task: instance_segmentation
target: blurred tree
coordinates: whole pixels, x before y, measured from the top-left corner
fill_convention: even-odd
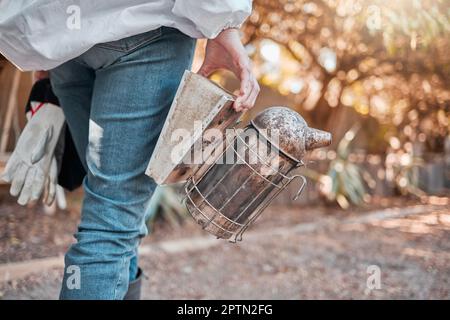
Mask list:
[[[426,144],[428,151],[442,152],[445,137],[449,134],[450,74],[450,2],[446,0],[402,0],[396,1],[374,0],[255,0],[253,13],[244,26],[244,38],[249,52],[253,57],[255,68],[261,83],[277,89],[281,94],[292,96],[298,109],[308,118],[312,126],[323,128],[335,132],[348,115],[348,107],[352,107],[360,116],[376,118],[387,141],[392,137],[400,141],[401,147],[412,149],[415,142]],[[340,139],[348,128],[341,128],[336,141]]]

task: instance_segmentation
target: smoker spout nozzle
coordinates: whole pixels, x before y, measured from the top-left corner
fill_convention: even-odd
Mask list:
[[[305,146],[306,150],[310,151],[319,148],[325,147],[331,145],[332,140],[332,136],[331,133],[317,129],[312,128],[308,128],[306,133]]]

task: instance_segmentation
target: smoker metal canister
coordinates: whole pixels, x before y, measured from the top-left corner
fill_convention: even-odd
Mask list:
[[[297,175],[289,176],[290,172],[302,164],[302,159],[306,151],[329,145],[331,141],[331,135],[326,132],[310,128],[299,114],[286,107],[272,107],[258,114],[248,127],[241,133],[236,133],[232,140],[224,141],[222,153],[207,170],[193,175],[186,185],[187,206],[194,219],[206,230],[219,238],[228,239],[234,236],[232,240],[241,240],[243,233],[271,202],[294,178],[299,177],[304,181],[298,193],[303,189],[305,178]],[[233,163],[227,163],[230,152],[233,157]],[[260,150],[269,150],[269,154]],[[248,161],[257,158],[256,162]]]

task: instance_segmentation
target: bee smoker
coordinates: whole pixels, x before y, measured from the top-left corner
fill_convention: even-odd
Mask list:
[[[302,159],[307,151],[331,144],[331,134],[320,130],[309,128],[304,120],[298,113],[286,107],[271,107],[257,115],[245,129],[236,129],[240,115],[231,108],[236,97],[208,79],[186,70],[180,84],[146,172],[157,184],[170,184],[184,182],[186,205],[191,215],[204,229],[218,238],[227,239],[234,242],[242,240],[242,235],[277,195],[281,192],[295,179],[299,179],[303,182],[295,197],[299,196],[306,183],[304,176],[293,173],[295,169],[303,165]],[[191,138],[178,141],[176,132],[181,130]],[[204,156],[200,162],[190,161],[197,150]],[[217,138],[208,137],[211,130],[219,133]],[[194,123],[201,124],[197,128]]]
[[[234,130],[234,134],[226,136],[222,144],[215,148],[221,148],[218,156],[206,162],[211,164],[201,168],[194,173],[185,185],[186,201],[187,208],[193,217],[204,229],[218,238],[229,239],[233,242],[241,241],[243,234],[277,195],[281,192],[295,179],[301,179],[302,183],[295,197],[298,197],[306,184],[306,180],[302,175],[291,174],[293,170],[303,165],[302,159],[307,151],[326,146],[331,145],[331,134],[326,132],[308,127],[304,119],[297,112],[285,107],[271,107],[257,115],[243,131]]]

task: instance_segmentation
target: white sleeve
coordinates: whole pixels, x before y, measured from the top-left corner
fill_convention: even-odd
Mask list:
[[[177,16],[188,19],[195,24],[197,30],[206,38],[215,38],[222,30],[229,28],[239,28],[251,13],[252,9],[252,0],[175,0],[175,4],[172,11]]]

